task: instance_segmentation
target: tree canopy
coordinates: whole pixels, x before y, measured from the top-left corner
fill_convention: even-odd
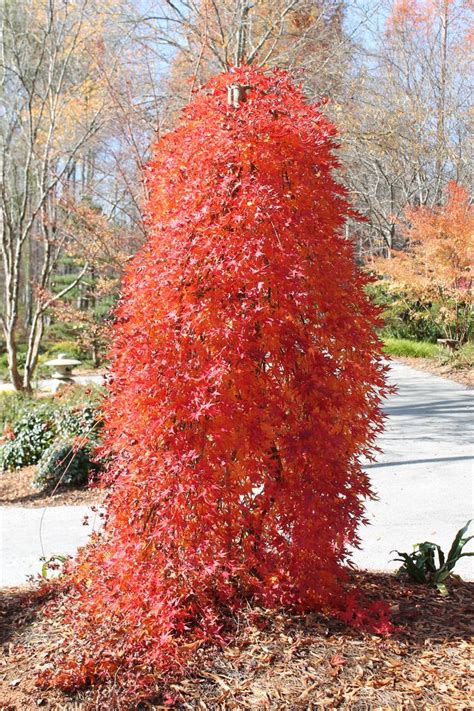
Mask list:
[[[386,389],[380,343],[373,330],[378,316],[363,293],[365,279],[354,266],[351,243],[340,234],[349,209],[344,189],[333,178],[335,129],[314,105],[308,104],[282,71],[265,72],[246,67],[213,78],[185,111],[180,126],[158,142],[147,171],[149,240],[127,269],[115,330],[110,396],[105,407],[106,431],[105,451],[110,460],[106,481],[113,480],[104,532],[81,553],[70,573],[69,618],[76,632],[70,654],[54,677],[63,686],[130,674],[143,680],[155,670],[181,665],[197,645],[222,638],[226,614],[251,597],[265,605],[341,611],[346,604],[345,567],[363,512],[363,498],[372,494],[359,457],[370,456],[383,419],[378,406]],[[229,86],[239,85],[241,101],[228,105]]]

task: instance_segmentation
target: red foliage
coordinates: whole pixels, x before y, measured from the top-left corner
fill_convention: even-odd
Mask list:
[[[395,627],[391,620],[391,609],[387,602],[380,600],[369,602],[365,600],[360,600],[360,596],[356,593],[350,593],[347,597],[344,610],[339,614],[339,618],[348,625],[357,629],[386,637],[390,635],[399,628]]]
[[[371,487],[358,459],[370,453],[383,420],[378,407],[385,390],[380,344],[373,330],[378,315],[362,293],[365,279],[354,267],[351,243],[340,234],[349,210],[343,188],[331,177],[337,162],[333,152],[335,129],[280,70],[268,73],[245,67],[214,78],[186,110],[181,126],[159,142],[148,170],[150,240],[127,269],[115,330],[112,379],[106,410],[106,451],[112,460],[107,480],[114,479],[104,533],[81,553],[70,574],[69,618],[77,635],[53,680],[62,687],[129,674],[145,684],[154,672],[182,665],[201,642],[220,640],[224,616],[251,597],[266,606],[292,605],[300,609],[340,609],[343,604],[344,564]],[[235,81],[250,86],[246,101],[236,108],[227,106],[227,86]]]

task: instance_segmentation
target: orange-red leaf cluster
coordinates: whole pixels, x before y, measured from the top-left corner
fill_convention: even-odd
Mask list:
[[[408,208],[404,214],[410,226],[403,230],[408,241],[404,250],[393,250],[390,259],[376,259],[373,265],[378,273],[387,276],[417,298],[427,301],[431,300],[441,305],[439,318],[443,321],[449,335],[463,341],[467,336],[474,298],[473,285],[474,233],[474,212],[466,189],[452,181],[448,186],[445,204],[431,208],[425,206]]]
[[[460,290],[465,292],[465,296],[472,299],[472,267],[474,255],[474,213],[467,190],[454,182],[448,184],[446,201],[444,205],[432,208],[422,207],[408,209],[405,213],[411,227],[405,232],[410,242],[406,260],[404,254],[398,255],[405,264],[409,262],[412,268],[407,268],[411,279],[415,279],[417,283],[455,291]]]
[[[106,451],[111,460],[107,480],[114,483],[103,534],[83,550],[70,573],[69,620],[76,636],[52,679],[65,688],[103,679],[132,677],[145,685],[155,672],[181,666],[202,643],[222,638],[226,616],[250,597],[265,606],[291,605],[301,609],[340,609],[344,607],[344,567],[371,487],[358,459],[370,453],[383,421],[378,407],[385,391],[385,369],[374,327],[378,315],[363,293],[365,278],[355,269],[351,243],[342,236],[342,227],[350,211],[343,188],[335,181],[334,128],[281,71],[266,72],[244,67],[213,79],[186,110],[181,125],[157,144],[147,177],[151,197],[148,207],[149,241],[128,267],[118,312],[113,349],[113,374],[106,410]],[[235,108],[226,104],[229,84],[248,85],[246,100]]]

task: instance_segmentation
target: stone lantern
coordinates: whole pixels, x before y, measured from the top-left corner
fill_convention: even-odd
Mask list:
[[[68,358],[66,354],[61,353],[55,358],[46,362],[45,365],[54,369],[52,376],[55,381],[55,385],[54,389],[57,390],[61,384],[67,384],[75,381],[72,374],[72,370],[75,366],[80,365],[81,361],[72,358]]]

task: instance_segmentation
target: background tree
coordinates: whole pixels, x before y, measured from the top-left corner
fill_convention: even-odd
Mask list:
[[[440,206],[409,208],[404,212],[408,225],[403,229],[408,246],[402,251],[392,251],[392,258],[375,260],[375,267],[378,272],[387,276],[415,299],[422,303],[434,302],[440,307],[436,319],[447,337],[462,343],[466,340],[473,325],[473,309],[474,299],[472,269],[474,254],[474,213],[466,190],[451,182],[448,187],[445,205]]]
[[[46,319],[51,317],[51,309],[76,290],[93,268],[99,245],[104,246],[104,239],[95,242],[92,252],[87,230],[81,235],[73,223],[84,200],[95,201],[117,228],[122,227],[124,240],[130,241],[130,223],[139,224],[141,215],[135,204],[136,191],[123,190],[123,178],[129,165],[116,138],[118,125],[110,105],[110,84],[119,84],[118,76],[125,62],[120,50],[117,4],[82,1],[74,4],[42,1],[13,3],[8,0],[2,4],[2,113],[0,119],[0,149],[2,184],[0,193],[2,273],[2,327],[7,354],[10,379],[16,389],[30,390],[44,333]],[[73,269],[72,277],[59,289],[54,287],[60,280],[65,258]],[[25,349],[23,368],[19,365],[19,343]],[[114,230],[107,227],[102,236],[111,235]]]
[[[469,109],[469,48],[472,44],[472,5],[464,0],[409,1],[397,0],[384,3],[380,11],[365,24],[366,38],[354,56],[352,98],[338,106],[337,119],[343,133],[343,161],[346,171],[344,176],[350,187],[352,197],[360,212],[367,217],[366,226],[357,227],[359,257],[363,261],[375,253],[388,255],[392,246],[402,246],[397,234],[398,222],[407,206],[425,205],[430,206],[440,203],[442,194],[451,179],[468,186],[470,182]]]
[[[68,256],[68,263],[73,265],[72,276],[55,272],[51,282],[51,289],[46,296],[50,299],[49,311],[55,320],[62,325],[62,332],[76,341],[78,349],[88,354],[94,368],[103,364],[108,344],[109,319],[111,310],[116,301],[118,295],[120,275],[129,255],[130,244],[133,240],[129,238],[123,225],[119,226],[97,207],[83,199],[81,203],[68,206],[68,220],[63,223],[63,230],[67,238],[67,249],[64,249],[64,257]],[[77,266],[84,254],[88,254],[88,268],[77,285]],[[62,300],[54,299],[55,292],[63,291],[72,279],[76,284],[76,288],[63,295]]]
[[[344,4],[341,0],[321,0],[309,3],[305,0],[260,0],[254,3],[247,0],[189,0],[181,3],[149,2],[144,13],[135,13],[133,23],[149,28],[152,43],[161,57],[169,66],[169,84],[174,106],[179,107],[188,102],[191,86],[199,86],[217,72],[245,62],[295,69],[300,80],[312,87],[313,93],[328,94],[341,79],[341,73],[348,64],[346,34],[343,28]]]
[[[44,317],[48,306],[73,288],[87,270],[88,264],[85,258],[76,279],[61,292],[43,298],[65,238],[61,228],[62,210],[59,206],[59,197],[75,179],[75,170],[82,160],[82,179],[86,181],[87,151],[102,123],[103,100],[90,52],[91,38],[91,19],[86,2],[72,8],[66,4],[59,8],[53,3],[19,3],[5,2],[2,7],[2,115],[0,121],[0,138],[2,185],[0,193],[3,290],[2,326],[8,355],[8,364],[11,380],[16,389],[29,389],[37,360],[44,324]],[[19,321],[23,295],[25,299],[25,322],[27,349],[23,377],[19,371],[17,355]]]
[[[438,203],[449,179],[469,185],[469,71],[467,47],[472,43],[470,3],[460,0],[415,1],[381,0],[377,3],[360,0],[350,5],[332,0],[311,3],[295,0],[250,3],[243,0],[191,0],[183,3],[149,2],[142,13],[135,13],[129,22],[140,28],[143,43],[168,67],[162,78],[170,99],[162,106],[165,126],[173,125],[177,118],[176,110],[188,101],[191,89],[239,58],[285,67],[303,84],[306,95],[314,100],[329,99],[324,112],[342,128],[343,180],[350,185],[352,201],[367,219],[366,225],[353,222],[348,227],[357,245],[357,258],[362,262],[375,254],[389,254],[391,246],[402,246],[396,228],[406,206]]]

